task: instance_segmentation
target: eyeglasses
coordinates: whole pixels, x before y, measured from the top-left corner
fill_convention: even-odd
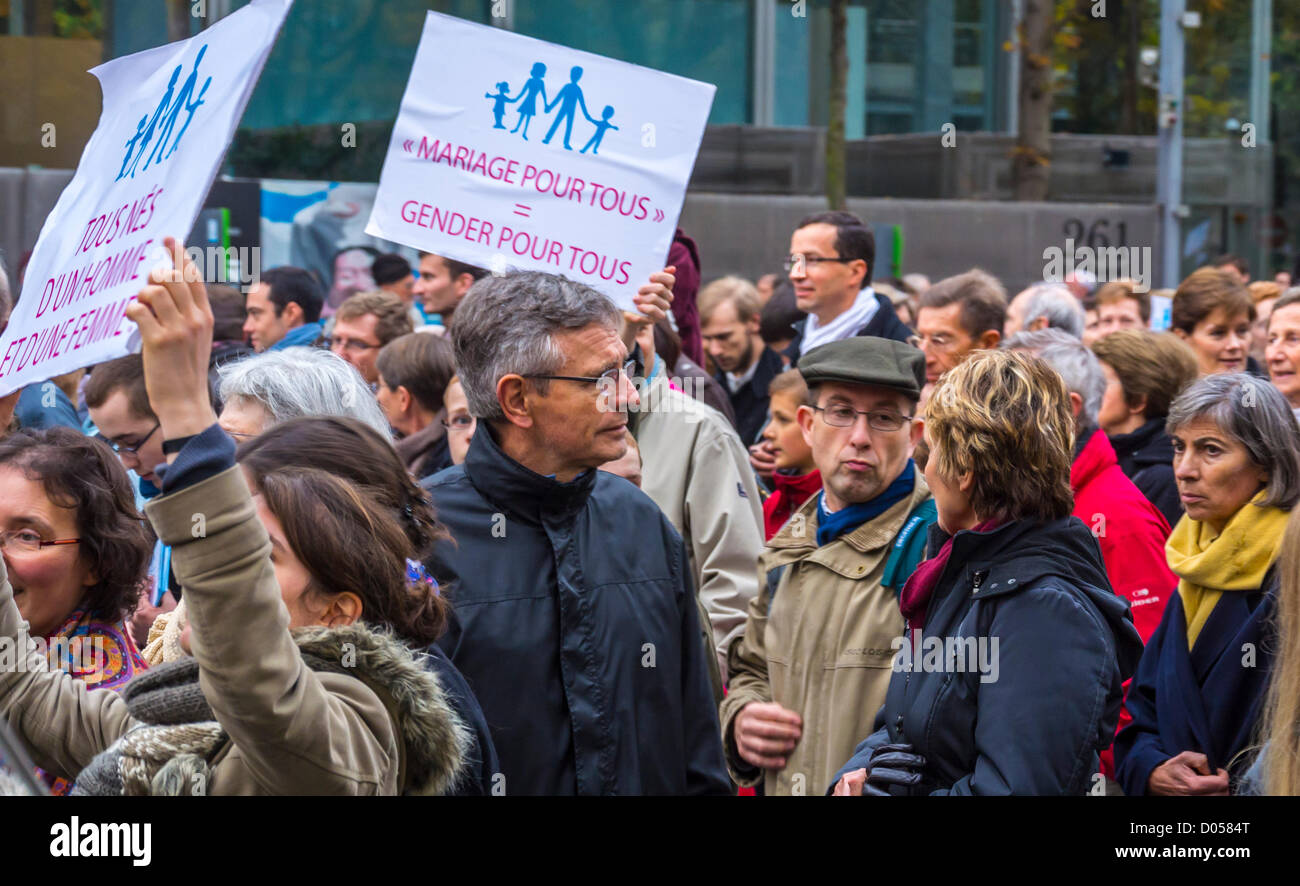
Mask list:
[[[68,539],[42,540],[38,532],[30,529],[0,531],[0,549],[8,550],[12,553],[29,554],[36,553],[45,547],[62,545],[77,544],[82,540],[78,538]]]
[[[341,338],[332,338],[326,341],[329,349],[333,351],[346,351],[354,354],[373,349],[379,349],[383,345],[375,344],[371,344],[357,339]]]
[[[813,406],[811,408],[821,413],[824,422],[830,426],[844,428],[852,427],[856,424],[858,415],[866,416],[868,427],[883,432],[894,432],[899,430],[907,423],[913,420],[914,416],[905,416],[894,412],[878,411],[859,411],[843,405],[835,405],[827,407]]]
[[[788,273],[797,266],[812,265],[820,263],[850,263],[856,259],[837,257],[810,257],[799,254],[787,255],[783,261],[783,268]]]
[[[462,432],[466,432],[475,427],[476,419],[472,416],[464,414],[460,414],[440,420],[443,427],[449,431]]]
[[[136,455],[139,449],[143,447],[152,436],[160,427],[160,421],[158,421],[148,433],[136,443],[130,446],[125,445],[115,440],[99,434],[99,438],[105,442],[117,453],[127,453],[132,455]]]
[[[629,360],[623,366],[612,368],[594,377],[584,377],[553,375],[531,374],[524,375],[525,378],[558,380],[565,380],[593,384],[599,386],[618,384],[620,373],[627,376],[629,380],[633,378],[636,371],[637,365],[635,360]]]

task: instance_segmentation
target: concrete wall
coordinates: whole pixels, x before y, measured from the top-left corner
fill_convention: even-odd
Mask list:
[[[1153,206],[1111,203],[1019,203],[1002,201],[851,198],[848,208],[873,224],[877,240],[877,277],[890,276],[895,238],[901,237],[902,259],[898,273],[921,272],[935,279],[979,266],[1002,278],[1009,289],[1043,277],[1043,250],[1052,246],[1064,249],[1067,237],[1078,245],[1155,247],[1159,216]],[[691,192],[686,199],[679,225],[699,243],[705,280],[734,272],[753,279],[764,273],[780,271],[794,225],[803,216],[826,209],[821,196],[784,196]],[[11,284],[17,290],[17,266],[23,253],[33,248],[45,219],[73,174],[66,170],[0,170],[0,250],[11,273]]]
[[[1091,240],[1093,247],[1122,245],[1142,247],[1155,247],[1159,221],[1155,207],[1104,203],[1023,203],[965,200],[849,199],[849,210],[872,223],[877,241],[877,277],[890,276],[895,225],[902,236],[902,261],[898,273],[921,272],[936,280],[977,266],[995,274],[1012,290],[1044,277],[1044,250],[1052,246],[1065,250],[1067,236],[1083,247]],[[733,272],[752,279],[766,272],[781,272],[780,262],[788,252],[790,234],[800,217],[825,210],[825,201],[817,197],[787,197],[694,193],[687,196],[679,225],[699,243],[705,281]],[[1153,280],[1159,280],[1158,249],[1152,249]]]

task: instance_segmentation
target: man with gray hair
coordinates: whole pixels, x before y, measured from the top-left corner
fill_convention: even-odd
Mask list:
[[[1032,352],[1059,372],[1067,388],[1076,424],[1076,436],[1070,483],[1074,496],[1074,515],[1085,522],[1098,540],[1112,589],[1129,600],[1134,609],[1142,607],[1142,624],[1156,626],[1178,580],[1168,567],[1164,547],[1171,530],[1163,515],[1126,476],[1106,435],[1098,426],[1098,415],[1106,385],[1101,366],[1095,355],[1078,339],[1056,328],[1020,333],[1005,341],[1004,349]],[[1101,769],[1108,779],[1114,776],[1112,751],[1108,748],[1101,756]],[[1122,711],[1117,732],[1132,719]],[[1150,628],[1141,637],[1146,642]]]
[[[625,454],[628,412],[640,404],[618,308],[600,292],[562,277],[533,271],[479,279],[458,305],[449,331],[470,413],[479,421],[464,462],[423,481],[454,539],[440,544],[429,565],[433,574],[457,573],[455,620],[439,643],[473,687],[491,728],[501,765],[493,786],[511,795],[730,794],[702,633],[686,547],[664,514],[634,484],[597,468]],[[636,300],[644,314],[662,316],[673,277],[655,274]]]
[[[1076,338],[1082,337],[1086,321],[1084,310],[1078,299],[1063,284],[1039,283],[1028,287],[1015,296],[1008,305],[1004,330],[1004,339],[1023,331],[1036,331],[1048,328],[1059,329]]]
[[[219,419],[220,426],[238,442],[253,438],[276,425],[293,418],[308,416],[340,416],[354,418],[373,428],[386,439],[392,438],[389,424],[368,386],[356,369],[341,357],[322,349],[298,346],[264,353],[221,366],[218,371],[220,400],[224,404]]]

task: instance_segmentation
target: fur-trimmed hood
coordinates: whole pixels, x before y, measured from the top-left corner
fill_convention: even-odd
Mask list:
[[[454,787],[461,775],[472,738],[469,729],[456,712],[435,673],[426,668],[420,653],[413,653],[392,634],[358,622],[350,626],[334,628],[317,627],[294,629],[292,633],[305,662],[314,670],[351,674],[366,683],[394,714],[404,746],[405,793],[442,795]]]
[[[425,667],[422,660],[391,633],[361,623],[339,628],[310,627],[290,631],[305,665],[316,673],[344,675],[362,682],[375,694],[394,722],[400,743],[398,787],[402,793],[432,795],[449,793],[461,778],[472,740],[470,731],[455,710],[436,674]],[[73,793],[96,795],[178,795],[204,793],[219,766],[233,765],[241,752],[217,722],[200,686],[198,662],[189,657],[153,667],[130,681],[120,694],[137,724],[93,760],[76,779]]]

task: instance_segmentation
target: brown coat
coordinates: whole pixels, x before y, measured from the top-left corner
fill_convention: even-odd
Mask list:
[[[823,794],[832,775],[853,755],[856,745],[874,731],[874,718],[883,704],[904,623],[894,591],[880,584],[892,543],[913,510],[931,495],[918,471],[912,495],[855,530],[820,548],[816,543],[819,495],[809,499],[769,542],[759,561],[759,595],[750,603],[744,637],[731,649],[729,693],[719,709],[727,763],[733,779],[743,785],[754,785],[763,777],[766,795]],[[784,770],[758,771],[740,758],[733,736],[734,718],[747,703],[774,701],[801,715],[804,730]],[[786,564],[773,601],[766,582],[767,571]]]
[[[174,569],[183,586],[203,694],[232,745],[212,768],[208,794],[396,794],[400,767],[405,766],[410,791],[440,793],[458,777],[467,731],[445,699],[437,680],[415,657],[386,636],[354,624],[331,642],[331,630],[313,629],[317,646],[353,651],[364,659],[353,674],[312,671],[305,665],[288,627],[288,617],[270,561],[270,544],[240,470],[235,466],[216,476],[148,503],[146,511],[161,540],[172,546]],[[74,778],[89,762],[139,722],[130,715],[125,701],[116,692],[88,690],[83,683],[29,656],[28,669],[6,669],[0,675],[0,712],[25,740],[37,765],[60,776]],[[11,587],[0,564],[0,640],[26,649],[26,627],[14,602]],[[389,698],[381,699],[366,681],[387,687]]]

